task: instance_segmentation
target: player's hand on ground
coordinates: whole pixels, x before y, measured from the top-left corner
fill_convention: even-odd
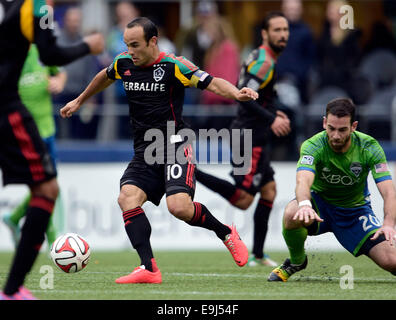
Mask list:
[[[237,100],[241,101],[245,101],[256,100],[258,97],[258,93],[250,88],[245,87],[238,91]]]
[[[60,114],[62,118],[68,118],[72,116],[74,112],[78,111],[81,106],[77,101],[77,99],[75,99],[66,104],[63,108],[60,109]]]
[[[389,241],[390,245],[394,245],[394,243],[396,239],[396,232],[394,228],[389,226],[383,226],[377,230],[374,235],[369,239],[374,240],[375,240],[382,234],[383,234],[386,240]]]
[[[323,222],[324,220],[320,218],[320,217],[311,206],[306,205],[299,208],[293,217],[293,220],[302,222],[305,225],[310,225],[313,221]]]
[[[91,54],[96,55],[101,53],[104,51],[105,43],[104,36],[100,33],[94,33],[89,35],[88,35],[83,38],[83,41],[87,43],[90,49]]]
[[[288,135],[289,134],[291,130],[290,125],[290,121],[286,115],[282,111],[283,115],[277,115],[274,121],[271,126],[271,129],[275,135],[279,137]],[[277,112],[282,112],[280,111],[279,111]]]

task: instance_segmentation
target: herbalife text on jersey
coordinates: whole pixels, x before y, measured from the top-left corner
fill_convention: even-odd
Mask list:
[[[146,148],[144,152],[144,159],[147,164],[171,164],[175,163],[184,164],[192,160],[185,155],[186,148],[191,145],[196,141],[197,156],[199,159],[199,163],[204,164],[208,163],[213,164],[226,163],[230,163],[230,142],[231,140],[232,160],[236,166],[232,167],[234,175],[245,175],[249,173],[251,165],[252,153],[252,129],[234,129],[230,130],[226,129],[222,129],[218,131],[215,129],[198,129],[198,138],[192,129],[184,128],[176,132],[175,123],[172,121],[167,121],[166,131],[155,128],[146,131],[144,137],[144,141],[153,141]],[[221,159],[219,162],[219,139],[221,142]],[[195,162],[196,157],[193,157],[193,162]],[[207,157],[209,154],[209,162]]]

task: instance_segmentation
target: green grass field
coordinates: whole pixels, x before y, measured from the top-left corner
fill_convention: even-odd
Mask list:
[[[66,274],[56,268],[45,253],[41,253],[26,281],[25,285],[40,299],[59,300],[166,300],[283,300],[287,299],[300,300],[344,300],[367,299],[383,300],[396,299],[396,277],[381,269],[365,256],[356,258],[345,252],[309,253],[309,263],[307,269],[293,276],[287,283],[267,282],[267,277],[272,267],[237,267],[227,251],[196,252],[160,251],[155,253],[156,259],[162,273],[163,283],[159,285],[140,284],[136,285],[120,285],[113,282],[116,278],[132,271],[139,261],[136,254],[128,251],[122,252],[93,252],[88,266],[77,274]],[[350,265],[353,269],[353,289],[341,289],[340,280],[345,274],[339,272],[342,265]],[[49,273],[40,273],[40,269],[44,264],[53,267],[53,289],[40,289],[40,280]],[[12,253],[0,253],[0,284],[4,284],[12,257]],[[281,262],[287,257],[285,252],[273,252],[270,257]]]

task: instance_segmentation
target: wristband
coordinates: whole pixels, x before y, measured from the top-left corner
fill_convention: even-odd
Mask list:
[[[305,205],[312,207],[311,201],[309,200],[302,200],[304,201],[300,201],[298,204],[300,208],[301,207]]]

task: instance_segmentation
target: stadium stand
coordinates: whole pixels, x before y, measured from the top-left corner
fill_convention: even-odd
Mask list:
[[[370,135],[379,140],[391,140],[391,134],[392,120],[391,115],[392,105],[396,103],[396,85],[393,85],[381,90],[377,90],[367,104],[363,105],[359,107],[360,124],[359,126],[360,130]]]
[[[313,95],[309,104],[306,108],[305,132],[305,136],[310,136],[322,129],[323,110],[323,106],[327,104],[331,100],[335,98],[342,97],[348,97],[347,93],[342,89],[338,87],[333,86],[329,86],[323,88],[319,90]]]

